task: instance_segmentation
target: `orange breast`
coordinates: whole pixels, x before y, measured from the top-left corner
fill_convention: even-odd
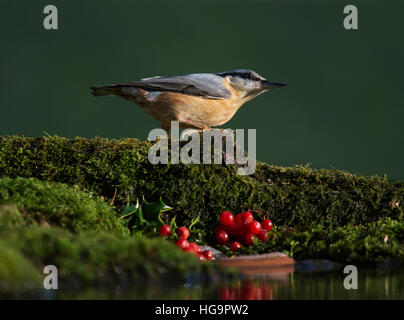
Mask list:
[[[155,110],[160,114],[164,114],[168,110],[171,117],[180,122],[199,124],[203,127],[212,127],[221,125],[230,120],[241,105],[239,100],[235,99],[213,99],[194,96],[169,92],[165,92],[159,96],[155,103],[156,107]]]
[[[179,121],[181,127],[193,127],[203,129],[222,125],[231,119],[244,102],[242,98],[237,94],[227,82],[226,85],[232,93],[231,99],[213,99],[172,92],[150,93],[139,88],[139,95],[134,101],[143,109],[164,125],[168,125],[172,121]]]

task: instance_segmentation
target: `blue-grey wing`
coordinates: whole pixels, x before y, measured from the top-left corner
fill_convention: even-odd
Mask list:
[[[151,91],[164,91],[175,92],[208,98],[221,99],[225,99],[231,97],[231,92],[226,87],[223,82],[224,81],[223,77],[213,74],[190,74],[190,75],[166,77],[156,77],[144,79],[131,83],[125,85],[130,85]]]

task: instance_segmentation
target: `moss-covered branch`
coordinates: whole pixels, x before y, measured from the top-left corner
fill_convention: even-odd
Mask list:
[[[147,154],[150,144],[136,139],[116,140],[79,138],[71,140],[57,137],[29,138],[13,136],[0,138],[0,177],[29,177],[75,185],[110,199],[114,193],[114,189],[118,188],[118,197],[115,203],[120,207],[126,204],[127,194],[137,197],[145,196],[149,200],[157,200],[162,194],[165,202],[174,207],[179,220],[187,221],[199,214],[205,223],[215,222],[217,214],[226,209],[236,212],[248,208],[270,214],[273,220],[279,225],[299,226],[310,225],[314,222],[326,220],[334,226],[341,226],[347,223],[359,224],[375,220],[383,216],[397,218],[402,216],[402,206],[395,207],[391,205],[392,201],[403,203],[404,191],[404,183],[389,182],[386,177],[365,177],[336,170],[314,170],[306,167],[284,168],[258,163],[256,173],[251,177],[237,175],[234,167],[217,165],[153,165],[148,162]]]
[[[257,250],[261,252],[274,249],[292,251],[299,257],[319,256],[352,261],[364,260],[371,261],[386,258],[402,258],[403,231],[401,227],[388,228],[391,223],[403,224],[404,183],[388,181],[386,177],[353,175],[339,170],[316,170],[305,167],[286,168],[257,163],[257,170],[253,176],[238,176],[233,166],[210,165],[153,165],[149,163],[147,155],[150,143],[132,139],[119,140],[95,139],[68,139],[56,137],[32,138],[11,136],[0,138],[0,177],[32,177],[48,181],[65,183],[71,186],[76,185],[81,189],[110,200],[116,188],[118,192],[115,202],[116,209],[121,210],[126,203],[128,195],[133,199],[144,196],[148,201],[155,201],[160,197],[175,210],[167,212],[167,220],[176,214],[178,224],[188,225],[195,216],[201,216],[201,228],[208,232],[206,239],[209,243],[211,226],[217,223],[217,215],[225,209],[236,213],[249,208],[270,216],[276,225],[273,242]],[[390,232],[390,239],[384,243],[385,234],[369,235],[371,241],[366,240],[365,232],[378,222]]]

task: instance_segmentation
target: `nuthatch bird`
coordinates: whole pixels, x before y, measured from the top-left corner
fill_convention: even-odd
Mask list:
[[[285,83],[268,81],[257,73],[251,70],[240,69],[213,74],[209,73],[192,74],[180,76],[147,78],[134,82],[91,87],[93,96],[115,95],[136,103],[144,110],[160,122],[163,129],[169,132],[171,121],[178,121],[181,128],[193,128],[202,130],[221,125],[229,121],[244,103],[273,88],[285,86]]]

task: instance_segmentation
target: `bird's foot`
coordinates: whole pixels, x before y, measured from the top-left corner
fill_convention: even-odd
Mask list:
[[[226,166],[229,165],[233,165],[237,167],[241,167],[244,165],[243,164],[238,162],[235,156],[235,153],[237,149],[236,143],[235,145],[233,142],[232,147],[232,151],[231,149],[229,154],[227,151],[227,147],[226,143],[227,141],[225,136],[223,136],[222,139],[222,152],[221,150],[222,156],[222,165]]]

